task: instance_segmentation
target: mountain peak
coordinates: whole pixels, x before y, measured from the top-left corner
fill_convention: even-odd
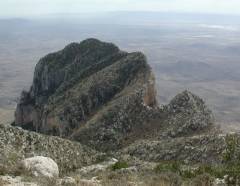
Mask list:
[[[15,125],[31,130],[46,134],[59,136],[78,141],[82,143],[101,150],[111,150],[118,149],[129,143],[142,138],[143,133],[147,133],[151,136],[158,131],[157,137],[164,133],[171,133],[171,136],[184,135],[190,135],[208,128],[212,123],[212,117],[211,113],[200,98],[187,91],[177,95],[169,104],[163,112],[158,107],[156,99],[155,80],[154,76],[144,54],[140,52],[127,53],[118,49],[118,47],[111,43],[102,42],[96,39],[88,39],[78,43],[73,43],[67,46],[63,50],[48,55],[41,59],[36,66],[32,86],[29,92],[23,92],[21,99],[17,107],[15,115]]]
[[[88,39],[83,41],[79,44],[73,43],[67,46],[62,50],[58,52],[50,54],[40,60],[35,69],[34,78],[32,87],[28,93],[24,92],[16,110],[15,124],[26,129],[32,130],[47,134],[56,135],[77,140],[86,143],[90,143],[98,141],[103,144],[106,139],[114,140],[111,148],[120,142],[130,130],[134,130],[135,125],[138,121],[139,115],[146,109],[144,105],[152,106],[156,105],[155,86],[151,70],[146,61],[146,57],[140,52],[129,53],[120,51],[114,44],[102,42],[96,39]],[[109,133],[109,126],[115,128]],[[138,108],[138,113],[135,112],[135,108]],[[115,138],[118,134],[118,139]]]
[[[169,105],[174,111],[176,111],[180,109],[190,109],[194,110],[195,108],[199,108],[199,106],[204,106],[205,108],[204,102],[201,98],[191,92],[187,90],[186,90],[181,93],[177,94],[171,101]]]
[[[198,133],[202,132],[211,131],[210,129],[212,129],[214,125],[214,118],[212,112],[207,107],[205,103],[201,98],[194,94],[189,91],[186,90],[181,93],[175,96],[169,104],[168,106],[169,122],[172,123],[171,129],[172,128],[171,134],[172,136],[183,135],[191,135],[194,133]]]
[[[79,46],[85,49],[90,49],[88,50],[95,49],[99,49],[104,50],[102,49],[109,50],[109,52],[114,51],[119,51],[119,48],[115,45],[112,43],[103,42],[97,39],[93,38],[89,38],[89,39],[84,40],[81,42],[80,42]]]

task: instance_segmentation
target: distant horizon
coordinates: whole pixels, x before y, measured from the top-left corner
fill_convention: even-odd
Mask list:
[[[10,0],[6,1],[0,1],[0,17],[28,17],[45,15],[64,14],[75,14],[88,13],[115,12],[123,12],[127,11],[132,12],[170,12],[189,13],[212,14],[236,15],[240,15],[240,0],[203,0],[199,1],[193,0],[157,0],[152,0],[92,0],[33,0]]]
[[[220,13],[213,13],[195,12],[191,12],[171,11],[166,11],[142,10],[119,10],[115,11],[109,11],[81,12],[75,12],[69,13],[69,12],[49,13],[44,14],[26,15],[20,15],[10,16],[4,15],[6,16],[0,15],[0,19],[28,19],[41,18],[56,17],[66,16],[68,17],[82,15],[93,16],[91,17],[102,15],[118,13],[129,13],[135,14],[140,13],[145,14],[143,13],[150,14],[157,14],[176,15],[189,15],[208,16],[219,16],[236,17],[240,17],[240,14],[236,14]]]

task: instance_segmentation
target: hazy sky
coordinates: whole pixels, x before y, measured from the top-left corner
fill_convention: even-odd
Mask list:
[[[0,16],[17,16],[40,15],[62,13],[72,13],[91,12],[98,11],[96,12],[107,11],[119,11],[123,10],[132,11],[157,11],[190,12],[215,13],[240,14],[240,0],[0,0]]]

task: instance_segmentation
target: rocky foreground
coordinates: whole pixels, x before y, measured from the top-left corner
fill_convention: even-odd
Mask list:
[[[200,135],[188,137],[181,137],[162,140],[141,140],[134,143],[125,148],[107,154],[99,152],[79,143],[57,137],[47,136],[33,132],[29,132],[22,129],[9,126],[1,126],[0,131],[0,176],[0,185],[63,185],[87,185],[91,186],[118,185],[170,185],[200,185],[228,185],[231,183],[235,184],[239,174],[238,167],[240,148],[239,142],[240,138],[238,134],[224,135]]]
[[[215,125],[212,113],[206,106],[202,99],[188,91],[181,92],[167,105],[159,105],[156,100],[154,76],[148,64],[145,56],[141,52],[128,53],[120,50],[117,46],[94,39],[89,39],[78,43],[72,43],[60,51],[43,57],[36,66],[32,86],[28,92],[24,91],[17,106],[13,126],[0,126],[0,174],[5,175],[0,178],[0,185],[14,184],[57,185],[192,185],[217,185],[238,184],[240,163],[239,159],[240,155],[239,134],[233,134],[223,135]]]

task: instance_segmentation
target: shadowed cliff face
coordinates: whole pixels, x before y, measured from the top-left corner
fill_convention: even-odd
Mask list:
[[[188,92],[180,94],[168,105],[160,109],[157,105],[154,77],[144,55],[138,52],[132,53],[124,52],[120,50],[113,44],[109,43],[105,43],[95,39],[89,39],[78,43],[73,43],[67,46],[62,50],[58,52],[50,54],[41,59],[36,66],[32,85],[29,92],[23,92],[15,114],[15,125],[31,130],[47,134],[60,136],[66,138],[76,140],[101,150],[112,150],[117,149],[140,138],[152,136],[160,137],[167,135],[174,137],[203,131],[209,128],[213,122],[211,113],[205,106],[202,100]]]

